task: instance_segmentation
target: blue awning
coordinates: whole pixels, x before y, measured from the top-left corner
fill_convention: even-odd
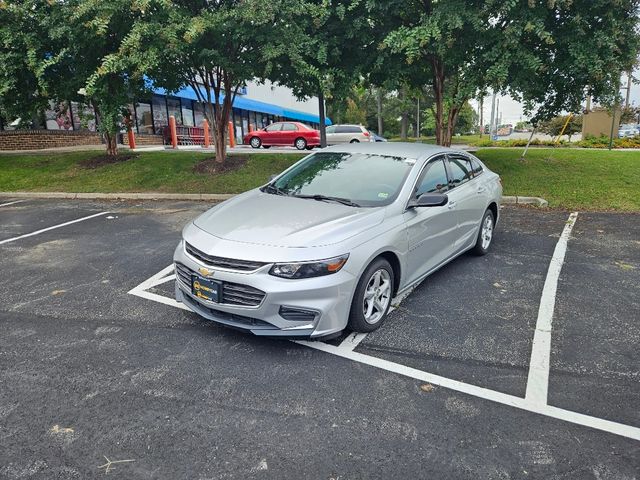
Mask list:
[[[319,123],[319,116],[305,112],[290,109],[286,109],[280,106],[250,99],[237,94],[233,104],[235,108],[247,110],[279,116],[289,119],[312,123]],[[198,100],[196,93],[191,87],[186,87],[171,95],[174,96],[194,100]],[[161,88],[153,88],[154,93],[161,95],[167,95],[166,90]],[[332,122],[327,116],[325,120],[326,125],[332,125]]]

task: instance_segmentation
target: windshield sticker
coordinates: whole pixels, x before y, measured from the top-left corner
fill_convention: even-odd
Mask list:
[[[380,192],[379,194],[378,192],[378,197],[381,198],[385,199],[388,198],[389,194],[390,193],[384,192]]]

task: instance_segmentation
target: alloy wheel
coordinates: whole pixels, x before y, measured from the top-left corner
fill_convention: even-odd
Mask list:
[[[368,282],[363,297],[363,311],[365,321],[370,324],[374,324],[380,321],[383,317],[391,300],[391,294],[392,284],[391,277],[388,271],[384,269],[379,269],[373,273]]]

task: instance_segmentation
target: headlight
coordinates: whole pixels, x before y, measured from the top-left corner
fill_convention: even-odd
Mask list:
[[[310,262],[290,263],[279,263],[274,265],[271,269],[269,273],[275,276],[290,279],[308,278],[329,275],[340,271],[350,255],[346,254],[340,256],[328,259]]]

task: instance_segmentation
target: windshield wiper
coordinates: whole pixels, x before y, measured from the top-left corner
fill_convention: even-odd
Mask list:
[[[332,201],[343,204],[349,206],[356,207],[360,207],[360,205],[348,199],[339,197],[328,196],[317,194],[313,195],[292,195],[299,198],[303,198],[312,199],[319,201]]]
[[[264,187],[263,187],[262,191],[265,192],[278,195],[282,195],[287,196],[288,194],[273,184],[269,184]]]

